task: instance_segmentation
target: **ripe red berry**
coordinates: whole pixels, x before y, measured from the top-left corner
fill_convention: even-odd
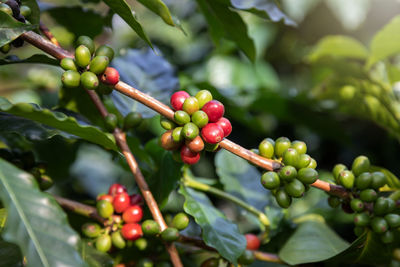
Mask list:
[[[185,145],[183,145],[181,149],[181,153],[180,153],[182,161],[187,164],[191,164],[190,165],[194,164],[198,162],[200,158],[200,154],[195,152],[193,152]]]
[[[111,203],[113,202],[113,196],[106,194],[102,194],[104,195],[100,195],[97,197],[97,201],[104,200],[105,200]]]
[[[114,184],[112,184],[109,188],[108,194],[114,197],[115,195],[123,193],[126,193],[127,191],[126,187],[120,184],[116,183]]]
[[[122,216],[123,220],[127,223],[136,223],[140,222],[143,216],[143,212],[141,207],[137,205],[133,205],[135,206],[130,206],[129,208],[125,210]]]
[[[132,203],[129,203],[133,206],[134,205],[142,205],[143,203],[143,199],[141,195],[139,194],[134,194],[130,195],[130,202]]]
[[[256,235],[252,234],[246,234],[245,236],[247,243],[246,249],[251,250],[257,250],[260,246],[260,241],[258,237]]]
[[[224,137],[225,137],[229,136],[232,131],[232,126],[230,122],[227,118],[223,117],[219,119],[216,123],[223,129],[224,133]]]
[[[130,198],[128,194],[126,193],[120,193],[122,194],[117,194],[114,198],[113,203],[114,209],[117,213],[121,213],[128,209],[130,206]]]
[[[108,85],[114,85],[118,83],[120,78],[118,71],[114,68],[110,67],[107,67],[103,74],[101,76],[101,82],[102,82]]]
[[[216,100],[213,100],[208,102],[203,106],[202,110],[207,114],[209,121],[210,122],[215,122],[222,118],[224,114],[224,105],[220,102]]]
[[[173,94],[170,99],[170,103],[173,109],[176,110],[182,110],[182,107],[184,102],[186,98],[190,97],[190,96],[187,92],[183,91],[178,91]]]
[[[202,137],[207,143],[214,144],[219,143],[224,137],[224,131],[222,127],[216,123],[209,123],[204,127],[202,128],[201,133]]]
[[[126,223],[128,224],[124,224],[121,230],[121,233],[123,237],[127,240],[136,240],[142,236],[143,234],[142,229],[140,224],[134,223]]]

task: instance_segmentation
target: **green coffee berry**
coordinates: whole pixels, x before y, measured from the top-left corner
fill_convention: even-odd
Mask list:
[[[400,215],[392,213],[388,213],[390,214],[387,214],[384,218],[387,222],[390,227],[392,228],[396,228],[400,227]]]
[[[333,169],[332,172],[333,176],[338,184],[339,183],[340,183],[339,179],[339,175],[342,171],[347,170],[347,167],[343,164],[336,164]]]
[[[21,5],[20,8],[20,14],[26,18],[27,18],[31,15],[31,11],[30,7],[25,5]]]
[[[198,136],[199,134],[199,129],[194,123],[190,123],[190,122],[184,125],[182,129],[182,134],[185,139],[192,140]]]
[[[261,178],[261,184],[267,189],[271,190],[279,188],[280,184],[280,180],[278,174],[272,171],[270,171],[264,173]]]
[[[104,56],[108,57],[109,61],[111,62],[114,57],[114,50],[110,47],[106,45],[100,45],[102,46],[98,47],[95,53],[96,56]]]
[[[365,228],[363,227],[356,226],[354,229],[354,233],[357,237],[358,236],[362,235],[365,230]]]
[[[298,169],[305,168],[310,165],[312,158],[307,154],[303,154],[299,155],[299,158],[296,166],[294,166]]]
[[[93,53],[95,49],[95,46],[93,41],[90,37],[86,36],[79,36],[76,42],[76,47],[78,47],[82,45],[88,48],[90,54],[94,54]]]
[[[5,13],[6,13],[11,16],[13,15],[13,11],[12,10],[8,5],[4,3],[0,3],[0,11],[4,12]]]
[[[383,233],[380,238],[381,238],[382,243],[387,244],[389,244],[393,242],[394,240],[394,235],[392,231],[387,231]]]
[[[296,178],[297,177],[297,173],[296,169],[292,166],[284,166],[279,172],[279,177],[283,180],[289,182]]]
[[[145,235],[149,235],[151,236],[156,235],[160,233],[160,227],[158,223],[156,221],[152,220],[145,220],[142,224],[142,230]]]
[[[114,209],[112,204],[109,201],[105,200],[101,200],[97,202],[96,207],[97,211],[100,216],[104,218],[108,218],[114,213]]]
[[[245,250],[242,255],[238,258],[238,263],[242,264],[243,265],[248,265],[252,264],[255,260],[255,258],[253,252],[249,250]]]
[[[174,118],[177,124],[180,125],[185,125],[185,124],[190,122],[190,118],[189,114],[182,110],[179,110],[174,113]]]
[[[76,48],[75,53],[75,59],[76,63],[79,67],[84,68],[88,66],[91,60],[91,53],[87,46],[81,45],[80,45]]]
[[[210,92],[207,90],[200,90],[195,96],[198,101],[199,108],[202,108],[205,104],[213,99],[211,92]]]
[[[388,229],[388,225],[385,219],[381,217],[373,217],[371,221],[371,227],[374,232],[379,233],[383,233],[387,231]]]
[[[266,139],[264,139],[259,145],[258,151],[259,149],[259,155],[261,155],[263,157],[270,159],[272,159],[274,155],[274,144],[273,144]]]
[[[276,158],[277,157],[282,157],[283,153],[289,148],[290,148],[291,144],[290,140],[288,138],[284,137],[281,137],[276,140],[274,149]]]
[[[184,139],[182,132],[183,127],[177,127],[173,130],[172,134],[173,140],[178,143],[183,141]]]
[[[355,184],[356,188],[361,190],[369,188],[372,182],[372,176],[369,172],[365,172],[356,177]]]
[[[348,189],[352,189],[354,185],[355,179],[354,174],[351,172],[353,171],[345,170],[341,172],[340,172],[339,176],[339,180],[342,185],[346,188]]]
[[[282,189],[278,189],[275,195],[275,198],[279,206],[283,208],[288,208],[290,205],[292,201],[292,198]]]
[[[145,251],[148,246],[148,244],[147,239],[143,238],[140,238],[134,241],[135,248],[136,247],[141,251]]]
[[[109,58],[105,56],[95,56],[90,63],[89,68],[90,71],[96,74],[100,74],[103,73],[108,66],[109,62]]]
[[[385,197],[380,197],[375,201],[374,205],[374,209],[373,207],[374,214],[379,215],[383,215],[387,213],[389,203]]]
[[[298,179],[302,182],[306,184],[311,184],[315,182],[317,180],[318,176],[318,172],[315,170],[311,168],[303,168],[298,171],[297,178]]]
[[[356,226],[363,227],[368,226],[369,222],[370,222],[370,218],[368,214],[364,212],[363,213],[359,213],[355,215],[354,219],[354,223]]]
[[[315,159],[311,158],[311,162],[310,163],[307,167],[308,168],[316,169],[317,165],[317,163]]]
[[[81,76],[77,71],[69,70],[65,72],[64,72],[61,78],[62,82],[64,86],[70,88],[77,87],[81,84],[80,83]]]
[[[5,54],[7,54],[11,49],[11,48],[10,44],[7,44],[3,45],[1,48],[0,46],[0,51]]]
[[[190,115],[191,115],[197,111],[199,110],[199,104],[197,98],[193,97],[190,97],[186,98],[183,104],[182,109],[184,111]]]
[[[333,208],[337,208],[341,203],[341,200],[338,198],[333,196],[329,196],[331,197],[328,197],[328,202],[329,206]]]
[[[60,62],[60,66],[65,70],[70,70],[77,71],[77,67],[75,63],[74,59],[70,58],[63,58]]]
[[[359,212],[363,211],[364,207],[364,203],[359,199],[355,198],[351,200],[350,205],[353,211],[358,212]]]
[[[112,233],[111,236],[112,243],[114,247],[121,249],[125,248],[126,244],[126,242],[124,238],[122,236],[120,232],[121,231],[116,231]]]
[[[392,199],[389,197],[387,198],[386,199],[386,200],[388,204],[387,213],[389,213],[393,212],[396,208],[396,202]]]
[[[101,230],[102,230],[100,226],[96,223],[84,223],[86,224],[82,225],[82,233],[86,236],[90,238],[94,238],[99,236],[101,234]]]
[[[300,154],[305,154],[307,151],[307,147],[305,143],[306,142],[295,140],[297,141],[293,141],[291,145],[291,148],[293,148]]]
[[[116,115],[112,113],[109,113],[105,118],[105,125],[106,129],[110,132],[113,132],[115,128],[116,128],[118,123],[118,119]]]
[[[176,124],[172,121],[164,117],[161,117],[160,120],[160,125],[166,130],[171,130],[175,128],[176,126]]]
[[[207,114],[203,111],[199,110],[195,112],[194,112],[191,118],[192,122],[200,128],[201,128],[207,125],[209,120]]]
[[[153,263],[150,259],[146,258],[143,258],[139,260],[135,266],[138,267],[153,267]]]
[[[107,234],[105,234],[97,238],[96,243],[95,241],[95,246],[98,251],[105,252],[109,251],[112,245],[111,237]]]
[[[299,158],[299,154],[296,149],[290,148],[283,153],[282,160],[285,165],[297,166]]]
[[[355,176],[357,176],[364,172],[368,172],[370,167],[370,163],[369,159],[365,156],[359,156],[355,159],[354,160],[352,166],[352,172],[353,172]]]
[[[360,192],[360,198],[362,201],[369,202],[374,202],[377,198],[377,194],[375,190],[371,189],[365,189]]]
[[[372,175],[372,179],[371,186],[372,188],[377,190],[381,187],[385,185],[387,182],[387,180],[385,174],[381,172],[374,172],[370,175]]]
[[[88,90],[93,90],[97,88],[99,84],[99,81],[97,76],[93,73],[89,71],[88,71],[81,74],[81,83],[84,88]]]
[[[163,231],[161,233],[161,237],[164,241],[171,242],[176,241],[179,237],[179,233],[177,229],[172,227],[168,227],[170,228],[167,228]]]
[[[184,229],[188,226],[189,222],[189,218],[186,214],[182,213],[177,213],[179,214],[175,215],[172,221],[172,226],[179,230],[183,230]]]
[[[288,183],[284,186],[286,192],[289,196],[297,198],[302,197],[305,191],[305,188],[302,182],[296,179],[295,179]]]
[[[205,142],[205,144],[203,145],[205,145],[204,149],[207,151],[211,152],[215,152],[219,147],[219,143],[213,144],[212,144]]]
[[[127,114],[124,119],[123,126],[124,130],[135,128],[139,126],[142,123],[143,119],[141,114],[137,112],[131,112]]]
[[[97,93],[101,94],[102,95],[108,95],[112,93],[113,89],[114,88],[110,86],[103,83],[99,83],[99,86],[95,89]]]

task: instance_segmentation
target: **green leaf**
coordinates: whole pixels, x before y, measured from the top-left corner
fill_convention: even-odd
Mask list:
[[[20,248],[16,245],[2,240],[0,240],[0,266],[4,266],[4,267],[8,266],[19,267],[25,266],[23,264],[23,257],[22,257]]]
[[[94,267],[112,267],[113,265],[113,261],[109,254],[108,253],[104,253],[99,251],[92,246],[88,245],[85,241],[82,245],[81,254],[83,259],[89,266]]]
[[[170,11],[163,1],[159,0],[138,0],[138,2],[139,2],[145,6],[150,10],[162,18],[165,23],[172,26],[175,26],[175,24],[170,13]]]
[[[253,13],[263,18],[271,19],[274,22],[278,22],[282,20],[286,25],[291,26],[296,26],[297,24],[283,12],[281,10],[278,6],[274,0],[230,0],[233,7],[241,10],[245,10]]]
[[[243,51],[250,60],[254,61],[256,54],[255,46],[253,40],[249,36],[246,25],[240,16],[240,15],[235,12],[230,10],[228,5],[225,4],[218,1],[210,0],[197,0],[198,5],[206,20],[209,25],[209,30],[212,38],[214,42],[217,46],[223,37],[232,41]]]
[[[141,25],[136,19],[132,13],[130,6],[129,6],[125,0],[103,0],[108,6],[126,22],[138,35],[141,39],[143,39],[152,49],[153,47],[151,43],[151,42],[144,31]]]
[[[23,0],[21,1],[22,5],[28,6],[31,10],[31,13],[28,20],[30,23],[35,25],[39,25],[40,21],[40,10],[36,0]]]
[[[314,62],[318,60],[327,56],[342,58],[348,58],[365,60],[368,56],[368,51],[364,45],[358,41],[353,38],[345,36],[337,35],[335,36],[328,36],[321,39],[316,45],[308,56],[308,61]]]
[[[19,37],[19,36],[25,32],[35,29],[38,26],[34,25],[28,25],[17,21],[7,14],[1,11],[0,12],[0,47],[14,40]]]
[[[8,216],[5,228],[2,233],[3,238],[7,241],[14,242],[20,246],[22,253],[27,260],[28,266],[43,266],[47,267],[56,266],[86,266],[78,252],[80,244],[80,236],[69,226],[66,215],[58,205],[54,198],[47,194],[40,191],[34,177],[29,174],[18,169],[0,158],[0,197],[8,212]]]
[[[79,137],[102,146],[109,149],[117,150],[114,138],[111,134],[105,133],[97,128],[90,125],[84,125],[78,122],[76,118],[67,116],[60,112],[56,112],[26,103],[12,104],[6,98],[0,97],[0,111],[6,112],[18,116],[38,122]]]
[[[292,236],[287,241],[279,252],[279,258],[291,265],[323,261],[332,257],[340,253],[349,247],[348,243],[342,239],[325,224],[317,221],[308,221],[301,224]]]
[[[400,52],[400,16],[396,16],[396,17],[383,27],[374,37],[371,42],[370,47],[370,55],[368,59],[366,65],[368,69],[373,65],[379,61],[383,60]]]
[[[28,58],[22,59],[21,59],[16,56],[11,56],[1,59],[0,60],[0,65],[17,64],[27,63],[38,64],[45,64],[57,66],[59,65],[59,61],[53,58],[48,57],[47,55],[41,54],[37,54]]]
[[[400,181],[393,173],[386,169],[382,167],[376,166],[371,166],[370,169],[371,172],[379,171],[385,174],[386,178],[387,178],[387,182],[390,189],[400,189]]]
[[[244,251],[246,247],[246,240],[244,236],[240,234],[237,225],[227,220],[223,214],[217,209],[213,205],[205,194],[183,186],[181,186],[179,191],[185,198],[184,208],[185,212],[193,216],[196,222],[202,229],[202,236],[205,243],[214,248],[225,258],[229,261],[235,264],[237,263],[237,259]]]

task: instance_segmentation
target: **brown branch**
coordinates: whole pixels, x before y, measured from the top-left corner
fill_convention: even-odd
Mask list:
[[[60,45],[58,41],[54,36],[46,25],[41,22],[40,23],[39,28],[42,33],[55,45],[59,47],[60,47]]]
[[[118,82],[114,88],[121,93],[126,95],[136,100],[161,114],[169,119],[173,119],[174,111],[164,104],[150,96],[130,86],[123,82]],[[279,170],[282,166],[279,162],[263,158],[252,152],[226,139],[225,139],[220,142],[220,146],[225,149],[267,170]],[[30,31],[23,34],[22,38],[28,42],[60,60],[65,57],[73,57],[72,54],[46,40],[36,33]],[[347,197],[348,193],[343,187],[331,185],[325,181],[317,180],[312,186],[320,189],[340,197]]]
[[[254,251],[253,254],[257,260],[265,261],[268,262],[272,262],[276,263],[287,264],[281,260],[278,255],[272,253],[268,253],[260,251]]]
[[[106,220],[98,214],[96,208],[78,202],[63,198],[59,196],[53,195],[53,196],[60,205],[65,209],[81,215],[87,217],[91,218],[103,224],[107,221]]]

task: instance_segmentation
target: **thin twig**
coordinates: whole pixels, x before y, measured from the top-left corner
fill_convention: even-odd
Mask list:
[[[39,27],[40,31],[55,45],[59,47],[60,47],[60,45],[58,41],[54,36],[46,25],[41,22],[40,21]]]

